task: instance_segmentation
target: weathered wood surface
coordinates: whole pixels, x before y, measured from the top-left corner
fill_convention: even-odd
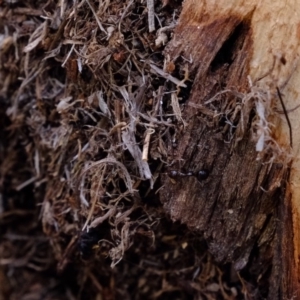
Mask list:
[[[183,110],[183,118],[189,124],[177,131],[175,149],[170,142],[170,158],[171,168],[185,172],[206,169],[210,172],[207,179],[199,181],[194,177],[171,178],[165,174],[160,196],[166,210],[174,220],[178,220],[188,225],[191,229],[201,232],[208,242],[209,248],[217,260],[223,262],[233,262],[238,271],[247,265],[258,278],[265,276],[266,271],[272,270],[269,289],[269,299],[282,299],[282,297],[298,297],[298,260],[297,249],[299,240],[295,239],[298,231],[297,214],[298,177],[297,168],[297,149],[299,138],[294,134],[294,156],[292,172],[288,160],[289,139],[287,121],[278,114],[270,117],[274,126],[272,136],[284,150],[282,155],[273,156],[272,151],[265,151],[259,157],[253,135],[256,131],[257,111],[255,100],[244,103],[241,95],[251,92],[251,83],[269,93],[274,109],[280,108],[278,96],[274,87],[278,86],[283,92],[287,107],[295,107],[298,88],[293,85],[298,75],[299,33],[300,26],[296,18],[296,3],[282,4],[267,1],[260,5],[257,1],[233,1],[205,2],[185,1],[179,25],[166,53],[177,67],[186,65],[186,59],[193,59],[189,66],[189,77],[193,83],[188,99]],[[291,113],[292,126],[298,127],[297,118]],[[285,42],[287,33],[292,42]],[[231,91],[216,96],[221,91]],[[276,37],[274,30],[281,36]],[[210,101],[215,95],[214,101]]]

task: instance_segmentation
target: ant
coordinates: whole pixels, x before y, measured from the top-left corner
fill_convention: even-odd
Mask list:
[[[207,179],[209,175],[209,171],[206,169],[202,169],[200,170],[195,172],[189,171],[187,173],[179,172],[181,171],[172,170],[168,172],[169,177],[175,179],[179,177],[188,177],[193,176],[197,178],[199,182],[200,181],[203,181]]]
[[[97,244],[97,243],[100,239],[100,235],[99,230],[98,230],[95,228],[90,228],[88,232],[84,232],[80,234],[77,243],[77,247],[83,259],[86,259],[92,255],[92,252],[93,246]]]
[[[58,262],[57,269],[60,274],[65,268],[67,264],[71,261],[71,257],[76,250],[78,251],[80,255],[83,260],[88,260],[88,258],[92,256],[93,252],[93,248],[101,238],[101,234],[97,228],[90,228],[88,232],[80,232],[76,235],[74,235],[67,246],[61,260]]]

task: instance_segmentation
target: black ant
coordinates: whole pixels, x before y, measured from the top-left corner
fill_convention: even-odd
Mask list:
[[[97,244],[97,243],[100,239],[100,235],[99,231],[95,228],[90,228],[88,232],[84,232],[80,234],[77,243],[77,245],[79,252],[81,255],[83,259],[87,259],[92,253],[93,246]]]
[[[188,177],[192,176],[196,177],[199,181],[203,181],[207,179],[209,175],[209,171],[206,169],[202,169],[200,170],[195,172],[189,171],[185,173],[179,171],[173,170],[169,171],[168,174],[171,178],[175,179],[179,177]]]

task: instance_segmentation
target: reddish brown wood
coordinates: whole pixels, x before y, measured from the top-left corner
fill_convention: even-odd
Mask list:
[[[284,196],[289,169],[281,163],[268,163],[268,155],[258,161],[254,142],[252,138],[253,123],[255,119],[255,103],[243,107],[239,98],[232,93],[226,93],[218,96],[214,102],[206,103],[219,92],[229,89],[233,91],[244,92],[249,90],[247,75],[249,74],[249,64],[252,48],[251,14],[244,18],[237,15],[215,18],[204,15],[201,22],[186,21],[187,13],[185,13],[168,48],[166,54],[176,66],[183,69],[187,59],[192,58],[189,69],[193,84],[183,111],[183,118],[189,124],[176,133],[178,146],[175,150],[170,142],[170,165],[181,172],[194,172],[206,168],[209,172],[209,177],[201,182],[192,176],[172,178],[167,175],[163,177],[163,187],[159,193],[165,209],[174,221],[178,220],[204,236],[208,243],[209,249],[218,262],[233,262],[237,271],[247,267],[252,274],[257,277],[257,286],[263,285],[268,272],[273,272],[269,279],[269,299],[280,299],[284,296],[295,295],[294,284],[289,281],[297,278],[287,268],[293,264],[292,235],[284,235],[291,230],[289,198]],[[284,278],[287,274],[289,279]]]

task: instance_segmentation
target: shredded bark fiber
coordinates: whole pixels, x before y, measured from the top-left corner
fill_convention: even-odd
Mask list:
[[[207,248],[204,236],[170,220],[160,202],[158,190],[170,179],[167,174],[179,155],[172,149],[178,136],[189,126],[183,112],[193,84],[192,58],[182,55],[178,64],[164,49],[173,36],[181,9],[181,1],[96,0],[68,1],[0,1],[0,120],[1,124],[0,137],[0,299],[249,299],[258,299],[268,294],[267,275],[245,268],[237,273],[228,258],[225,265],[216,263]],[[290,158],[275,144],[267,124],[274,117],[268,114],[274,111],[269,98],[256,87],[248,86],[248,90],[240,91],[229,90],[221,92],[231,94],[239,104],[226,106],[226,132],[229,139],[235,134],[233,129],[238,118],[243,118],[239,133],[244,135],[250,113],[257,114],[253,125],[253,144],[257,151],[276,154],[267,156],[271,163],[283,157],[287,166]],[[219,94],[208,98],[205,107],[191,102],[189,106],[215,121],[221,118],[212,108],[216,99],[220,101]],[[268,274],[271,265],[263,269]]]

